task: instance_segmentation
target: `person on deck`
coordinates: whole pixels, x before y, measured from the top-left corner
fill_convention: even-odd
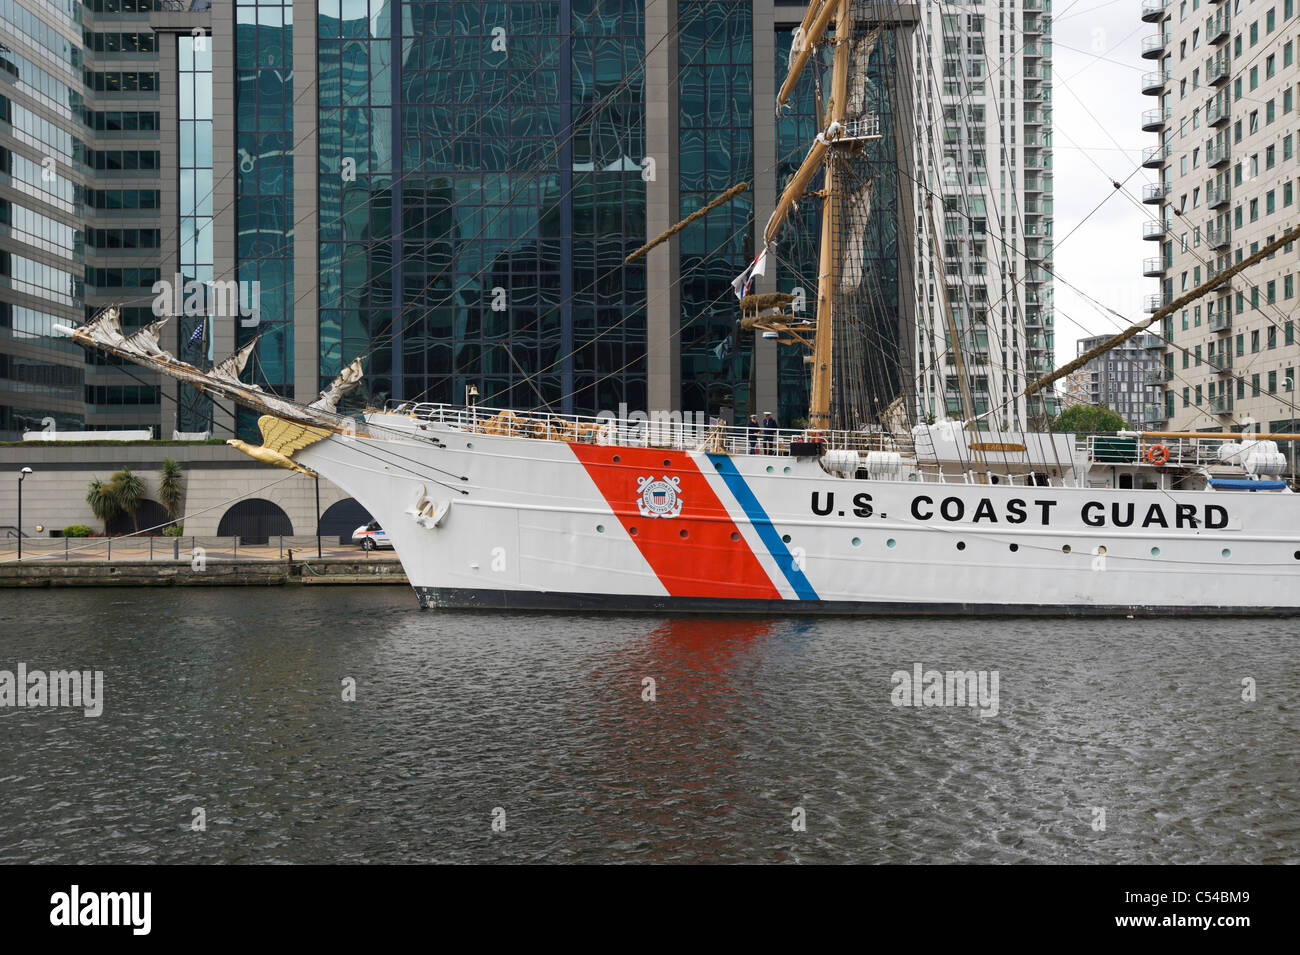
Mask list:
[[[755,454],[759,453],[759,445],[761,433],[757,415],[751,413],[749,420],[747,431],[747,436],[750,454]]]
[[[778,426],[776,420],[770,411],[764,413],[763,424],[762,422],[764,454],[774,454],[774,445]]]

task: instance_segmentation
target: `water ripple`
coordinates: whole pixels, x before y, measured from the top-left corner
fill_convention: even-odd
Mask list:
[[[78,710],[0,708],[0,862],[903,862],[1272,863],[1298,861],[1296,621],[745,620],[635,616],[593,617],[419,612],[406,588],[8,592],[0,603],[0,669],[103,669],[105,714],[89,720]],[[966,707],[895,707],[890,674],[916,665],[941,670],[998,670],[999,714],[984,720]],[[1259,699],[1244,703],[1241,680],[1255,679]],[[341,700],[345,678],[356,680],[357,702]],[[206,813],[206,832],[190,827],[197,807]],[[796,806],[805,813],[806,832],[791,829]],[[646,677],[654,680],[655,701],[641,699]],[[496,811],[504,811],[505,831],[492,830]],[[1105,809],[1106,829],[1092,827],[1098,809]]]

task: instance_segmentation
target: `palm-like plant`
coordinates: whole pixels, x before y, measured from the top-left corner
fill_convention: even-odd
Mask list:
[[[106,534],[108,529],[108,524],[119,516],[121,511],[112,482],[104,482],[95,477],[88,485],[86,501],[95,517],[104,523]]]
[[[158,493],[160,502],[166,510],[169,517],[174,521],[180,516],[183,499],[182,470],[179,464],[173,459],[168,458],[163,460],[161,468],[161,475],[158,487]]]
[[[118,507],[120,512],[130,517],[132,521],[133,531],[138,531],[138,525],[136,521],[136,512],[146,493],[145,481],[125,467],[113,476],[111,483]]]

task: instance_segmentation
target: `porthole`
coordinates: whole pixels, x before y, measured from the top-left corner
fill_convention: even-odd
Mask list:
[[[1225,559],[1231,558],[1231,550],[1228,548],[1224,548],[1221,552],[1221,556]]]
[[[787,544],[791,542],[791,536],[787,534],[782,536],[782,541]]]
[[[1062,546],[1062,551],[1065,555],[1071,553],[1071,546],[1067,544]]]
[[[1300,560],[1300,550],[1298,550],[1294,552],[1294,559],[1299,560]]]
[[[473,450],[474,446],[472,442],[468,442],[466,446],[468,450]]]
[[[620,463],[621,459],[622,458],[618,455],[614,455],[612,459],[613,463],[618,464],[616,463]]]
[[[1011,543],[1009,546],[1009,550],[1014,553],[1019,551],[1019,545],[1015,543]]]
[[[740,540],[740,533],[733,531],[730,535],[731,541],[735,542]]]
[[[854,547],[859,547],[861,543],[860,537],[853,537],[850,544]]]
[[[966,548],[966,543],[963,541],[958,541],[956,545],[956,549],[963,552]]]
[[[1161,552],[1159,546],[1153,546],[1150,551],[1152,557],[1159,557]]]
[[[788,465],[783,468],[783,473],[787,475],[792,474],[791,469]]]
[[[688,532],[685,528],[679,531],[679,537],[684,539],[688,537]]]
[[[670,459],[664,459],[663,464],[666,467],[670,467],[671,463]]]
[[[630,536],[637,536],[637,528],[634,526],[629,527],[629,532]]]
[[[886,541],[887,548],[894,548],[896,545],[896,539],[891,538]]]
[[[597,524],[596,529],[597,533],[603,534],[605,532],[605,528],[603,524]]]
[[[770,473],[768,474],[774,473],[774,469],[773,466],[769,465],[766,468],[766,473]]]
[[[1096,551],[1096,556],[1103,556],[1107,554],[1107,549],[1105,545],[1099,545]]]

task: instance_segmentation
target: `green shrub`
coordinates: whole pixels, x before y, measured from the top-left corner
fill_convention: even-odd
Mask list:
[[[87,537],[91,536],[93,532],[90,527],[83,525],[71,525],[63,529],[63,536],[68,537]]]
[[[163,529],[162,536],[179,537],[183,536],[183,525],[177,524],[173,524]]]

